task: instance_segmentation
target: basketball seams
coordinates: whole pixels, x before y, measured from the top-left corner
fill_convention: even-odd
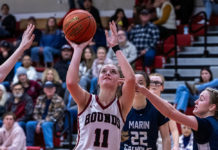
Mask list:
[[[63,30],[66,37],[73,42],[78,43],[78,44],[89,40],[89,39],[93,37],[96,31],[96,22],[94,18],[89,12],[82,10],[76,10],[74,13],[74,11],[68,14],[65,18],[63,24]]]
[[[71,25],[67,31],[69,32],[69,30],[70,30],[76,25],[79,23],[80,23],[86,19],[87,19],[91,16],[87,16],[89,17],[86,17],[78,21],[72,25]],[[69,33],[64,33],[67,34]]]
[[[90,16],[88,17],[90,21],[89,22],[88,27],[87,25],[86,29],[84,29],[83,33],[80,34],[83,36],[78,37],[76,41],[77,42],[79,42],[79,39],[82,39],[80,38],[84,36],[84,32],[85,34],[87,30],[88,30],[91,23],[90,24],[92,16]],[[88,38],[87,40],[89,40]]]

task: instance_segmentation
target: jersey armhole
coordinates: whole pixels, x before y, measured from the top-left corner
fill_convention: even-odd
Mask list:
[[[117,103],[119,110],[123,123],[125,123],[125,121],[121,110],[121,106],[119,100],[118,98]]]
[[[92,95],[91,93],[87,104],[85,107],[78,115],[79,116],[84,112],[89,105],[92,99]]]

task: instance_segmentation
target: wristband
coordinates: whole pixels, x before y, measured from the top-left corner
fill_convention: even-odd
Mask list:
[[[114,52],[115,54],[116,52],[116,51],[120,50],[120,49],[119,45],[115,45],[117,46],[113,46],[112,49]]]

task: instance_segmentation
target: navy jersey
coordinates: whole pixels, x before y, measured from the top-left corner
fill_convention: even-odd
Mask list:
[[[122,141],[120,149],[123,150],[145,150],[150,149],[155,150],[157,149],[156,144],[158,136],[158,133],[159,127],[169,121],[169,119],[165,117],[148,101],[146,107],[140,110],[137,110],[133,108],[130,111],[128,115],[122,131],[122,136],[121,141]]]
[[[193,129],[194,135],[194,150],[218,150],[218,120],[216,119],[212,116],[205,118],[200,118],[196,117],[196,118],[198,122],[198,131],[194,131]]]

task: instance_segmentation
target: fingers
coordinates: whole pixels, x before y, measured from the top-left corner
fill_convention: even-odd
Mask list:
[[[35,28],[35,25],[30,24],[30,29],[28,33],[28,34],[32,34]]]
[[[32,41],[32,43],[35,37],[35,35],[33,33],[30,39]]]
[[[109,34],[107,30],[105,30],[105,31],[106,39],[108,42]]]
[[[117,34],[117,30],[116,25],[114,21],[113,20],[110,24],[110,26],[111,32],[114,33],[112,34],[116,36]]]
[[[74,48],[75,47],[75,43],[71,42],[65,35],[65,38],[71,46],[72,47]]]

